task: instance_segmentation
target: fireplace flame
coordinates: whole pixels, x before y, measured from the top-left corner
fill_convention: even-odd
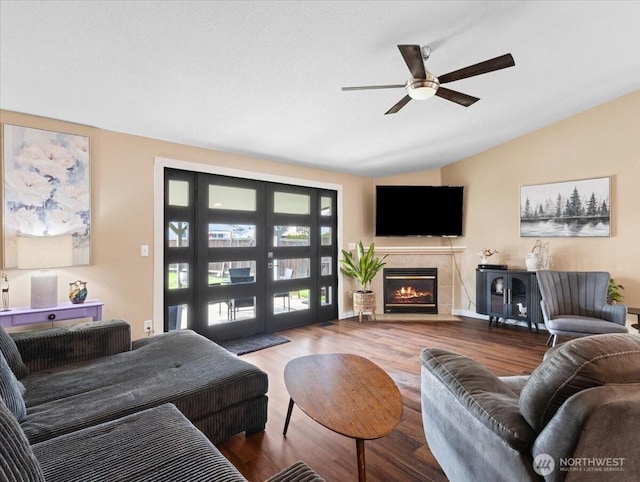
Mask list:
[[[416,298],[428,297],[432,297],[432,293],[429,291],[424,291],[420,292],[416,291],[414,287],[410,286],[407,287],[403,286],[395,292],[395,298],[398,300],[408,300]]]

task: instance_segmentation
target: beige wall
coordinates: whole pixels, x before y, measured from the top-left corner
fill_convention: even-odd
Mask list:
[[[104,318],[123,318],[132,324],[134,338],[143,337],[143,321],[153,318],[153,256],[140,257],[140,245],[148,244],[153,255],[153,241],[154,158],[159,157],[253,172],[267,172],[273,175],[341,185],[343,211],[342,215],[344,243],[360,239],[369,229],[367,216],[363,216],[371,184],[371,179],[250,158],[88,127],[81,125],[4,111],[0,111],[0,122],[89,136],[91,141],[92,211],[92,265],[57,270],[59,281],[59,300],[65,300],[69,282],[79,279],[88,281],[89,297],[104,301]],[[10,282],[10,305],[15,306],[29,305],[30,271],[7,270]],[[348,299],[344,296],[345,309],[350,309]]]
[[[519,188],[523,185],[607,176],[612,178],[612,236],[608,238],[549,238],[554,269],[607,270],[625,287],[625,302],[631,306],[640,306],[640,214],[640,90],[633,93],[441,169],[403,175],[372,179],[260,160],[108,131],[60,121],[0,111],[0,122],[86,135],[91,138],[92,185],[92,266],[59,269],[60,300],[64,299],[69,282],[79,278],[88,281],[89,297],[104,300],[106,318],[122,318],[132,323],[135,337],[143,336],[142,321],[153,318],[153,257],[140,257],[140,244],[149,244],[153,254],[153,235],[154,157],[161,157],[197,163],[342,185],[342,247],[361,239],[366,243],[373,241],[373,185],[378,184],[465,185],[465,236],[453,240],[454,245],[467,247],[456,255],[464,285],[454,286],[454,310],[475,312],[475,268],[480,258],[475,254],[483,247],[497,248],[500,252],[493,260],[513,266],[524,266],[524,258],[536,239],[519,237]],[[12,306],[29,304],[29,272],[9,270]],[[437,238],[375,238],[379,246],[446,246],[449,241]],[[345,292],[354,287],[347,281],[343,296],[344,310],[351,309]]]
[[[453,240],[454,245],[467,247],[464,253],[457,256],[466,292],[461,285],[456,289],[454,306],[459,310],[475,311],[475,268],[479,261],[477,253],[484,247],[500,250],[490,261],[507,264],[511,267],[524,267],[524,259],[535,243],[536,238],[519,238],[519,204],[520,186],[525,185],[611,176],[612,236],[607,238],[543,238],[544,243],[549,241],[552,259],[552,270],[607,270],[624,287],[625,303],[630,306],[640,306],[640,145],[640,90],[632,93],[441,169],[433,173],[433,180],[440,176],[442,185],[465,185],[465,236]],[[377,179],[375,183],[401,183],[419,179],[413,175]],[[428,244],[436,241],[427,239],[419,242]]]

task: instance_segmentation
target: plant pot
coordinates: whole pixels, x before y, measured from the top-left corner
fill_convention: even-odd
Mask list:
[[[370,313],[375,320],[375,307],[376,303],[375,292],[371,291],[355,291],[353,294],[353,303],[354,311],[359,312],[359,321],[362,321],[362,313]]]

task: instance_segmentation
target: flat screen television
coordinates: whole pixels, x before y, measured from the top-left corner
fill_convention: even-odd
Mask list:
[[[376,189],[375,206],[375,235],[380,237],[387,236],[462,236],[463,230],[463,186],[415,186],[377,185]]]

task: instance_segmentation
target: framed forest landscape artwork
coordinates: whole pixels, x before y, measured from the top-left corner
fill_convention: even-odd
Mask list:
[[[522,186],[520,193],[520,237],[610,237],[610,216],[611,212],[610,195],[610,177],[597,178],[536,185]]]
[[[73,235],[73,265],[85,265],[90,263],[90,233],[91,229],[90,188],[90,154],[88,137],[77,135],[5,124],[3,130],[3,264],[6,269],[16,267],[16,254],[17,236],[44,236]]]

